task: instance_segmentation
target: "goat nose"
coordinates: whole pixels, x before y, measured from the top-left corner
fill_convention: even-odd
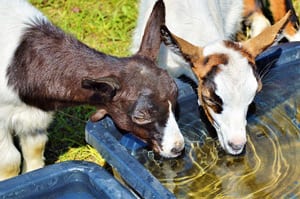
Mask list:
[[[239,144],[237,145],[231,142],[228,143],[228,144],[233,150],[238,151],[242,149],[243,149],[244,145],[245,144]]]
[[[176,142],[175,144],[175,148],[174,146],[171,150],[172,153],[177,154],[181,152],[184,148],[184,144],[181,142]]]
[[[182,153],[180,152],[184,149],[181,147],[179,148],[175,147],[171,149],[171,151],[173,154],[177,154]]]

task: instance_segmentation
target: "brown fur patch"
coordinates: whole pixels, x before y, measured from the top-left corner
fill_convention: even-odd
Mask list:
[[[227,65],[229,57],[225,54],[213,54],[205,57],[201,56],[196,60],[194,60],[192,69],[198,78],[199,79],[198,96],[198,97],[201,102],[203,108],[210,122],[213,123],[213,119],[209,111],[209,108],[213,110],[216,113],[221,113],[223,109],[222,110],[222,105],[223,103],[220,97],[215,94],[216,87],[214,82],[213,80],[216,75],[220,70],[219,65]]]
[[[289,22],[286,27],[285,30],[286,34],[291,35],[292,36],[296,34],[298,30],[296,29],[294,24],[291,22]]]
[[[247,58],[247,59],[251,64],[251,66],[255,66],[255,57],[254,57],[244,48],[243,47],[243,46],[238,43],[230,41],[226,40],[228,41],[224,41],[225,46],[228,48],[230,48],[236,51],[240,52],[240,54],[246,58]]]
[[[211,123],[212,125],[214,122],[214,120],[209,111],[210,108],[213,112],[219,114],[221,113],[223,109],[222,107],[223,103],[221,99],[214,92],[210,92],[210,97],[204,96],[205,95],[199,96],[199,97],[202,106],[205,112],[208,119]]]
[[[261,5],[262,6],[260,1],[254,0],[244,0],[244,4],[243,17],[246,18],[250,17],[253,14],[257,12],[258,13],[263,14],[261,9]]]
[[[189,62],[193,63],[197,62],[198,59],[203,56],[203,49],[199,47],[195,46],[194,45],[179,37],[175,35],[170,33],[171,34],[175,41],[174,41],[180,49],[185,59],[191,61]]]
[[[204,78],[214,67],[218,67],[220,64],[226,65],[228,62],[228,56],[225,54],[215,54],[204,57],[202,57],[194,62],[193,63],[193,67],[192,69],[198,78],[200,80]],[[217,70],[215,70],[216,74],[220,70],[217,68]]]
[[[273,20],[276,22],[278,21],[286,14],[287,10],[286,4],[286,0],[270,0],[270,9],[272,13]]]
[[[294,8],[292,2],[288,0],[270,0],[270,12],[272,13],[273,21],[275,22],[279,21],[282,17],[284,17],[288,10],[291,10],[292,12],[292,16],[290,20],[286,26],[285,31],[287,34],[292,36],[293,35],[297,32],[299,24],[299,22],[296,16]]]
[[[208,109],[208,106],[204,104],[202,106],[206,115],[207,118],[212,125],[214,122],[214,120],[210,113]]]
[[[209,109],[210,109],[216,113],[221,113],[223,110],[222,106],[223,102],[221,98],[215,93],[216,89],[216,86],[214,82],[214,78],[218,72],[219,71],[220,71],[216,64],[215,66],[210,68],[212,69],[201,79],[200,80],[198,90],[198,97],[201,102],[203,108],[210,122],[213,123],[213,119],[209,111]],[[209,62],[208,60],[204,60],[204,62],[208,61]],[[226,64],[225,61],[224,64]]]
[[[223,102],[222,100],[219,96],[215,94],[215,88],[214,90],[205,88],[203,90],[202,88],[201,99],[201,100],[205,106],[209,107],[216,113],[220,113],[223,111],[222,104],[223,106]]]

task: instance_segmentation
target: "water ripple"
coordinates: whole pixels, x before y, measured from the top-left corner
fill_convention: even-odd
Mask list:
[[[245,154],[240,156],[234,156],[226,155],[220,147],[216,138],[211,138],[207,132],[197,127],[204,125],[198,117],[187,115],[189,119],[194,118],[193,122],[188,122],[183,118],[181,127],[186,138],[186,151],[184,156],[176,159],[164,159],[159,157],[145,158],[143,160],[144,165],[171,191],[179,198],[249,198],[300,198],[300,192],[300,163],[300,130],[299,125],[300,117],[299,113],[300,105],[296,99],[300,99],[300,93],[294,98],[287,100],[268,111],[263,114],[255,115],[250,117],[247,129],[248,135],[248,141]]]

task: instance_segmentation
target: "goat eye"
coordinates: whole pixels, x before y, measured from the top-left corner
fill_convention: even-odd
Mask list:
[[[216,102],[212,99],[208,97],[204,96],[203,95],[203,100],[208,106],[212,106],[216,105]]]
[[[154,137],[154,139],[160,142],[162,141],[162,136],[160,134],[156,134],[152,137]]]
[[[144,123],[145,119],[142,115],[138,116],[134,116],[133,119],[135,121],[138,123]]]
[[[215,113],[221,113],[223,109],[222,106],[222,104],[221,104],[217,101],[213,99],[205,97],[203,97],[204,104],[205,102],[206,104],[206,105],[212,109]]]
[[[138,115],[133,115],[132,118],[132,120],[136,123],[141,125],[148,124],[152,122],[152,118],[147,115],[141,114],[136,114]]]
[[[145,118],[141,115],[137,116],[134,116],[133,119],[137,121],[143,121],[144,119]]]

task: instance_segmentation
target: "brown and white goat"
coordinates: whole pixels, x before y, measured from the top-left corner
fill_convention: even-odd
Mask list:
[[[214,114],[207,115],[216,121],[212,122],[217,130],[220,142],[224,149],[231,154],[237,154],[241,152],[246,141],[245,122],[245,113],[247,110],[248,102],[252,101],[252,97],[259,84],[252,69],[249,66],[247,60],[238,53],[231,53],[236,51],[231,43],[227,41],[228,47],[222,40],[228,40],[235,35],[239,29],[242,18],[243,6],[243,0],[164,0],[166,8],[166,25],[173,33],[196,46],[206,46],[204,51],[207,63],[210,65],[224,64],[234,65],[228,75],[224,77],[229,84],[225,85],[214,77],[217,71],[217,67],[208,67],[204,70],[202,76],[192,71],[190,60],[185,56],[183,57],[176,46],[171,43],[176,40],[171,39],[166,43],[168,47],[162,43],[158,59],[160,67],[166,68],[172,76],[179,76],[184,75],[189,77],[199,84],[203,93],[206,93],[206,101],[202,100],[201,93],[199,93],[199,100],[205,109],[214,103]],[[141,41],[146,22],[152,10],[155,0],[141,0],[138,21],[133,40],[132,51],[136,52]],[[232,90],[232,85],[242,84],[240,78],[245,79],[243,83],[249,85],[249,88],[243,88],[240,86],[242,90],[237,92]],[[215,92],[221,85],[226,95],[222,96]],[[238,62],[247,66],[238,68]],[[162,35],[167,42],[168,40],[166,35]],[[221,111],[227,116],[220,115]],[[202,77],[208,81],[202,81]],[[172,51],[175,46],[175,53]],[[197,54],[197,52],[188,52]],[[208,98],[211,93],[212,97]],[[190,50],[196,49],[192,47]],[[233,110],[238,108],[240,110]]]
[[[189,42],[170,33],[166,26],[162,26],[161,33],[166,45],[170,47],[174,52],[182,56],[191,63],[192,69],[198,78],[199,82],[198,87],[198,97],[203,108],[210,122],[216,129],[220,143],[223,149],[230,154],[236,155],[241,153],[246,143],[246,126],[247,122],[246,117],[248,107],[253,100],[256,94],[262,87],[260,78],[256,72],[255,58],[265,49],[271,45],[277,38],[279,32],[283,29],[287,22],[290,15],[290,11],[286,16],[273,26],[267,28],[260,34],[250,40],[240,43],[227,40],[219,40],[200,47],[194,45]]]
[[[161,45],[160,53],[158,58],[160,62],[159,66],[165,67],[173,76],[179,76],[183,74],[193,78],[191,74],[195,74],[198,84],[198,90],[199,102],[205,110],[207,116],[217,132],[220,143],[222,147],[227,153],[235,155],[242,152],[246,143],[246,116],[249,104],[252,102],[255,95],[261,88],[261,81],[255,69],[255,57],[266,48],[272,44],[277,34],[286,23],[287,17],[273,27],[266,30],[263,34],[258,36],[252,40],[242,43],[231,42],[231,38],[235,36],[240,27],[243,11],[243,0],[164,0],[166,8],[166,25],[176,37],[172,37],[166,27],[162,28],[162,35],[165,45]],[[154,4],[155,0],[141,0],[137,27],[135,31],[132,50],[136,51],[142,35],[146,21]],[[190,73],[185,69],[190,69]]]
[[[50,23],[45,16],[25,0],[0,0],[0,7],[0,95],[0,181],[18,174],[21,161],[21,154],[14,145],[13,140],[14,135],[19,138],[23,157],[23,172],[33,170],[44,166],[43,154],[47,137],[47,128],[52,119],[53,111],[59,108],[83,104],[95,105],[99,110],[90,118],[94,121],[100,120],[106,114],[110,115],[119,128],[133,133],[138,137],[149,143],[156,152],[165,157],[177,157],[184,148],[184,139],[179,129],[173,113],[175,107],[177,95],[177,87],[173,79],[163,70],[158,67],[155,62],[161,41],[160,34],[160,25],[164,23],[164,5],[161,0],[156,3],[147,25],[141,46],[138,52],[131,57],[121,58],[107,55],[90,48]]]
[[[246,27],[250,27],[250,37],[254,37],[263,31],[267,27],[277,22],[291,9],[291,16],[289,21],[285,28],[283,33],[285,37],[288,41],[300,41],[299,20],[294,8],[292,0],[244,0],[244,13],[243,11],[244,24]]]

